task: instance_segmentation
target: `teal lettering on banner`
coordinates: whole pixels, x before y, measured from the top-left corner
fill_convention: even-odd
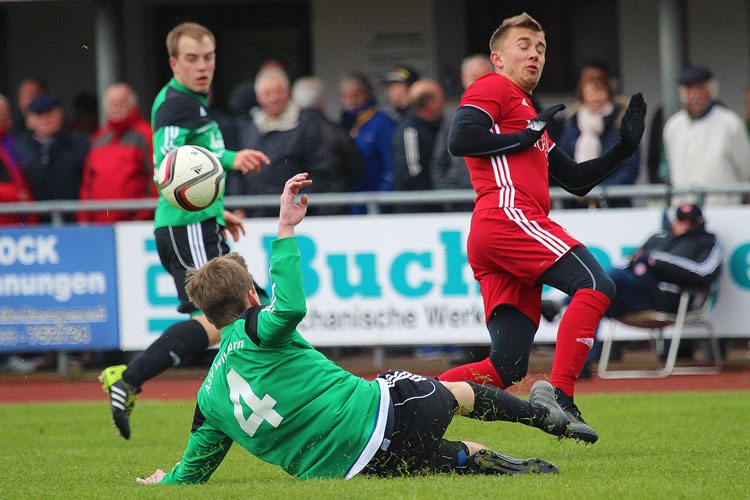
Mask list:
[[[172,294],[166,295],[159,293],[157,283],[159,278],[167,274],[163,267],[160,265],[151,265],[147,270],[146,276],[147,282],[147,291],[149,303],[156,306],[178,306],[179,301],[174,290]]]
[[[611,260],[607,253],[602,249],[597,247],[591,246],[587,246],[588,249],[595,258],[602,268],[606,270],[607,268],[611,266]]]
[[[628,257],[634,254],[639,248],[640,247],[632,246],[623,246],[621,249],[621,253],[623,257]]]
[[[330,268],[332,280],[332,285],[335,292],[340,298],[350,298],[358,294],[364,297],[379,297],[381,294],[381,287],[377,282],[375,258],[375,254],[370,253],[364,254],[355,254],[355,261],[360,272],[360,279],[358,284],[352,284],[348,276],[347,255],[343,254],[332,254],[327,257],[327,261]]]
[[[296,237],[301,259],[301,272],[305,294],[309,298],[313,296],[319,290],[319,276],[312,266],[312,262],[317,252],[316,246],[313,240],[307,236],[296,235]],[[262,237],[262,246],[266,254],[266,261],[265,270],[270,269],[271,249],[271,242],[278,238],[272,235],[267,235]],[[270,288],[271,284],[269,282],[269,288],[268,293],[271,292]]]
[[[447,296],[468,295],[468,286],[464,280],[463,273],[464,266],[468,266],[468,258],[467,254],[463,252],[463,246],[460,231],[440,231],[440,239],[444,247],[445,263],[445,281],[442,287],[443,294]],[[476,283],[477,292],[479,290],[478,283]]]
[[[391,267],[391,279],[394,289],[399,293],[407,297],[418,297],[426,294],[433,288],[433,283],[424,279],[418,286],[412,286],[407,282],[406,277],[407,269],[411,263],[419,263],[423,269],[432,269],[432,254],[427,252],[417,254],[413,252],[406,252],[399,255],[395,258]]]
[[[171,293],[167,295],[158,293],[158,280],[167,277],[172,282],[172,278],[160,264],[155,264],[147,268],[146,273],[146,285],[148,302],[153,306],[175,307],[176,308],[179,302],[174,288],[170,288]],[[159,335],[171,325],[184,319],[174,310],[175,316],[170,318],[147,318],[147,331],[152,335]],[[146,253],[157,253],[155,239],[149,238],[143,241]]]
[[[159,278],[165,275],[171,277],[159,263],[158,265],[153,265],[148,268],[146,273],[147,295],[149,303],[156,306],[177,306],[179,302],[175,289],[168,295],[159,294],[157,284]],[[155,240],[153,238],[149,238],[144,241],[146,253],[152,253],[157,251]]]
[[[737,285],[739,287],[750,291],[750,243],[746,243],[737,247],[732,253],[729,260],[730,267],[729,271],[732,279]]]

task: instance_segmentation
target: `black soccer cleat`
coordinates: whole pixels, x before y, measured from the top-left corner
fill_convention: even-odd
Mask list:
[[[533,405],[540,406],[547,410],[547,415],[538,427],[545,432],[560,437],[570,437],[570,422],[567,416],[556,401],[554,387],[548,382],[544,380],[539,380],[532,386],[529,398],[529,403]]]
[[[545,474],[559,474],[559,469],[551,463],[537,458],[521,459],[510,457],[488,449],[481,449],[469,458],[468,463],[469,469],[476,474],[495,475]]]
[[[555,396],[557,402],[566,416],[569,422],[568,435],[564,436],[572,438],[578,441],[583,441],[587,443],[595,443],[598,439],[598,433],[586,423],[573,399],[558,388],[554,388]]]

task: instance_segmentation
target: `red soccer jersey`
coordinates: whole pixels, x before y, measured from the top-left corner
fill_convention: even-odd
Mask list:
[[[555,146],[545,130],[542,136],[532,147],[525,150],[505,155],[478,158],[472,157],[465,158],[470,173],[471,181],[477,195],[475,202],[475,211],[489,208],[512,207],[534,211],[538,210],[545,215],[549,214],[550,206],[548,172],[548,153]],[[513,133],[522,131],[537,114],[528,95],[505,77],[496,73],[488,73],[476,80],[464,93],[460,105],[475,107],[486,113],[492,120],[491,132],[496,133]]]

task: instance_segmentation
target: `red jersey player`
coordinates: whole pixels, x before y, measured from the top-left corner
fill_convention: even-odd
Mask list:
[[[547,123],[564,105],[556,105],[537,114],[530,97],[540,78],[545,64],[546,40],[541,24],[525,13],[505,20],[490,38],[491,59],[496,71],[479,78],[467,89],[451,124],[448,147],[453,155],[465,157],[473,186],[477,194],[467,247],[468,259],[481,290],[492,347],[489,358],[452,369],[438,378],[445,381],[472,380],[505,388],[522,380],[527,373],[529,356],[539,321],[542,285],[547,284],[571,295],[572,299],[560,323],[550,381],[554,387],[558,402],[581,431],[577,438],[594,443],[599,437],[583,420],[573,399],[575,382],[592,346],[596,328],[615,293],[615,286],[588,250],[559,225],[550,219],[549,176],[569,192],[581,196],[609,175],[636,150],[644,129],[646,106],[641,94],[634,94],[622,120],[619,142],[598,158],[578,164],[553,144],[545,130]]]

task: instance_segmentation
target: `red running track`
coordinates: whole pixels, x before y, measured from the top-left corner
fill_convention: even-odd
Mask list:
[[[717,375],[675,375],[661,379],[632,379],[604,380],[595,376],[591,379],[578,381],[576,388],[576,394],[642,392],[717,391],[750,390],[750,370],[725,370]],[[83,380],[73,380],[53,374],[35,374],[28,376],[0,376],[0,403],[50,402],[55,401],[105,401],[106,397],[94,373]],[[203,374],[196,371],[194,375],[174,377],[168,373],[146,383],[140,397],[146,400],[154,400],[193,399],[203,380]],[[533,374],[511,392],[526,395],[534,380],[544,378],[544,374]],[[377,372],[363,372],[358,374],[371,380]],[[426,373],[422,374],[434,376],[438,373]]]

